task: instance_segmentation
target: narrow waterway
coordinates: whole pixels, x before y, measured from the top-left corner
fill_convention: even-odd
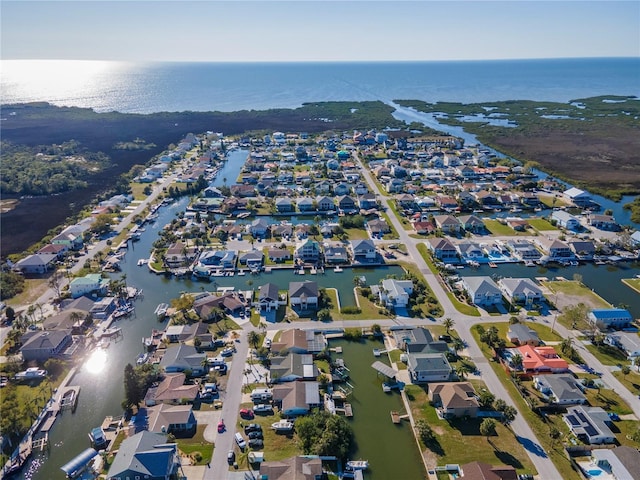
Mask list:
[[[426,474],[409,422],[403,421],[399,424],[392,424],[390,412],[397,411],[404,414],[403,403],[399,392],[386,393],[382,391],[383,376],[377,373],[371,366],[377,359],[389,364],[388,359],[384,356],[377,358],[373,355],[373,348],[383,349],[382,341],[366,340],[359,342],[351,342],[344,340],[330,340],[330,347],[342,346],[343,354],[333,354],[335,358],[343,358],[351,376],[348,381],[354,388],[348,399],[353,408],[353,417],[351,423],[355,434],[356,444],[351,456],[353,460],[369,460],[369,468],[364,476],[368,480],[388,480],[392,479],[415,480],[424,479]]]

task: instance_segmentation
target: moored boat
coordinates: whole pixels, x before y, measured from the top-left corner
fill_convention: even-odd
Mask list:
[[[161,319],[165,317],[167,313],[169,306],[167,303],[160,303],[157,307],[154,312],[159,319]]]
[[[271,426],[272,430],[273,428],[276,432],[289,432],[293,430],[294,426],[295,425],[291,422],[286,420],[281,420],[281,421],[273,423]]]
[[[369,465],[367,460],[356,460],[354,461],[348,461],[346,464],[347,467],[353,470],[365,470],[367,469]]]

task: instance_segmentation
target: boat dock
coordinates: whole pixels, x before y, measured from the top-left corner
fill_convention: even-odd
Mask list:
[[[387,352],[387,350],[385,349],[373,349],[373,355],[376,357],[380,357],[382,353],[383,354],[386,354]]]
[[[403,419],[408,420],[410,415],[406,414],[401,414],[397,411],[392,411],[390,412],[392,423],[397,424],[399,424]]]
[[[335,407],[335,412],[343,414],[346,417],[353,417],[353,413],[352,406],[350,403],[345,403],[344,402],[343,407]]]

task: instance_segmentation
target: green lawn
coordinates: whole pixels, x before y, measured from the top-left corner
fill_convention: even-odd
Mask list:
[[[635,395],[640,395],[640,373],[633,367],[632,372],[624,376],[621,371],[614,371],[613,374],[625,387]]]
[[[634,278],[630,279],[622,279],[621,281],[630,288],[634,289],[636,292],[640,293],[640,278]]]
[[[528,218],[527,221],[531,227],[538,231],[546,231],[559,230],[545,219],[541,218]]]
[[[571,298],[573,306],[581,302],[594,307],[592,308],[610,308],[611,305],[580,282],[579,281],[545,281],[540,283],[545,286],[554,294],[558,293]],[[569,329],[574,329],[572,322],[563,315],[559,315],[557,321]],[[592,328],[586,319],[576,322],[575,328],[582,330],[587,330]]]
[[[399,235],[398,234],[387,213],[383,212],[379,213],[383,219],[384,218],[388,225],[391,231],[390,233],[384,234],[383,238],[386,240],[394,240],[399,239]]]
[[[348,229],[344,229],[347,236],[348,236],[349,240],[364,239],[368,239],[369,237],[368,233],[366,229],[360,228],[346,228]]]
[[[497,435],[487,439],[478,432],[481,419],[455,419],[451,421],[442,420],[438,418],[435,408],[429,404],[427,395],[423,388],[413,385],[405,386],[407,397],[411,399],[411,410],[415,420],[423,419],[427,421],[436,435],[437,441],[428,446],[431,451],[437,458],[437,464],[442,465],[448,463],[462,464],[474,461],[484,462],[490,464],[498,464],[502,463],[510,465],[517,469],[518,473],[525,473],[536,474],[535,468],[524,449],[516,440],[512,431],[500,423],[497,424]]]
[[[408,262],[398,261],[397,263],[402,266],[402,268],[416,276],[418,278],[423,280],[427,286],[426,296],[431,298],[436,301],[432,303],[427,302],[421,305],[421,308],[425,316],[441,317],[444,312],[440,303],[435,296],[432,289],[414,262]],[[433,309],[434,313],[429,312]]]
[[[560,335],[553,331],[549,326],[534,322],[522,322],[524,325],[537,332],[540,339],[544,342],[560,342],[564,339]],[[506,336],[510,326],[507,322],[497,322],[493,323],[482,323],[482,325],[485,329],[489,329],[491,327],[497,327],[499,338],[505,339],[508,347],[513,347],[514,345],[506,339]]]
[[[507,225],[505,225],[496,220],[490,219],[483,219],[485,226],[490,233],[494,235],[505,236],[527,235],[527,232],[517,232],[513,229]]]
[[[386,202],[389,207],[394,214],[401,223],[403,227],[403,229],[409,231],[414,230],[411,224],[407,218],[401,215],[398,211],[396,203],[392,198]]]
[[[379,308],[366,298],[361,295],[358,290],[358,299],[362,313],[356,314],[345,314],[340,312],[338,308],[337,293],[335,289],[328,288],[326,291],[331,300],[332,305],[331,309],[331,314],[332,320],[351,320],[386,319],[387,317],[378,313]]]
[[[196,432],[192,438],[177,438],[176,442],[180,451],[185,454],[191,457],[194,465],[205,465],[211,461],[213,453],[214,445],[208,442],[204,439],[204,431],[207,425],[202,424],[197,426]],[[200,457],[200,460],[199,460],[195,457]]]
[[[567,206],[571,204],[561,197],[557,197],[544,195],[538,195],[541,202],[550,208],[556,207]],[[555,197],[555,202],[554,200]]]
[[[613,366],[621,364],[628,364],[627,357],[618,349],[609,345],[600,345],[586,344],[586,349],[598,359],[598,361],[604,365],[609,365]]]

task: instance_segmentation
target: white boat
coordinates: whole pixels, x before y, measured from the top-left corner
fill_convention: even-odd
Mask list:
[[[138,365],[142,365],[148,361],[149,355],[146,353],[142,353],[137,357],[136,364]]]
[[[148,261],[148,259],[139,259],[137,263],[138,266],[142,266],[146,264]]]
[[[525,261],[525,266],[528,267],[534,267],[536,266],[534,262],[532,260],[529,260]]]
[[[293,430],[294,426],[295,425],[291,422],[286,420],[282,420],[280,421],[272,424],[271,427],[273,429],[277,432],[289,432]]]
[[[337,273],[344,271],[343,270],[341,267],[337,266],[332,270]]]
[[[367,469],[369,465],[367,460],[357,460],[355,461],[348,461],[346,464],[347,467],[353,470],[365,470]]]
[[[163,318],[166,316],[169,306],[169,304],[165,303],[160,303],[157,307],[154,312],[157,316],[159,318]]]
[[[18,380],[41,379],[46,377],[48,371],[41,369],[36,368],[38,367],[33,367],[23,371],[19,372],[15,374],[15,379]]]

